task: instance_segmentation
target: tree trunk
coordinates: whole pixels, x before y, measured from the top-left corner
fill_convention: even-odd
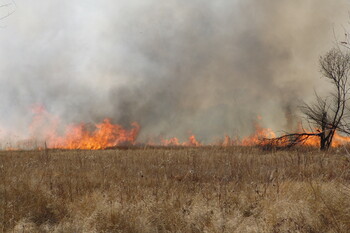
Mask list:
[[[326,147],[327,142],[326,144],[327,141],[325,135],[325,134],[323,131],[320,135],[320,150],[324,151],[325,150],[329,149],[327,148]]]

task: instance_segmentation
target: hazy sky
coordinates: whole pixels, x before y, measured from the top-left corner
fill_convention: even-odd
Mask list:
[[[14,11],[10,16],[0,22],[0,128],[24,132],[32,117],[30,109],[33,104],[42,104],[52,113],[61,117],[63,123],[82,122],[97,122],[106,117],[112,118],[113,122],[128,126],[131,121],[137,121],[142,125],[141,137],[164,135],[169,136],[187,137],[190,132],[197,134],[204,141],[222,135],[244,135],[252,131],[252,122],[258,115],[262,116],[264,126],[279,130],[288,128],[285,113],[296,108],[300,100],[312,98],[314,88],[322,91],[324,83],[320,81],[318,58],[335,44],[334,32],[340,40],[348,26],[350,4],[345,0],[218,0],[213,1],[195,0],[120,0],[116,1],[108,0],[52,0],[48,1],[30,0],[18,0],[10,6],[0,8],[1,16]],[[12,1],[0,1],[5,4]]]

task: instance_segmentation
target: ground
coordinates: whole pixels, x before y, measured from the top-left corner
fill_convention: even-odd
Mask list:
[[[343,149],[334,149],[327,153],[312,149],[299,148],[292,151],[262,151],[257,148],[243,147],[205,147],[201,148],[170,148],[120,149],[97,151],[61,151],[57,150],[37,151],[0,151],[0,232],[63,232],[67,233],[88,232],[350,232],[350,162]]]

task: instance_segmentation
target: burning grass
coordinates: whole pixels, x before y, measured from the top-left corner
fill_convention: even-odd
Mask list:
[[[113,123],[111,119],[106,118],[102,122],[96,123],[80,123],[67,125],[61,122],[60,118],[50,113],[41,105],[35,105],[32,109],[33,114],[31,123],[28,130],[28,135],[24,135],[20,136],[13,132],[12,133],[4,131],[1,149],[12,150],[22,150],[41,149],[48,148],[52,149],[89,150],[98,150],[119,147],[134,147],[138,148],[147,147],[197,147],[220,146],[228,147],[235,146],[247,146],[245,147],[258,146],[271,150],[278,149],[287,149],[294,146],[320,147],[320,130],[315,129],[316,132],[306,132],[300,123],[297,133],[288,134],[278,137],[276,133],[272,130],[261,126],[261,116],[254,123],[254,131],[251,135],[241,138],[237,136],[233,137],[223,135],[222,140],[202,143],[195,135],[189,135],[187,141],[180,141],[177,137],[163,138],[159,136],[150,137],[147,141],[138,138],[140,133],[141,127],[136,121],[132,123],[127,127]],[[350,137],[335,132],[331,147],[339,147],[345,145],[350,142]],[[14,141],[6,141],[11,138],[7,134],[16,136]]]
[[[290,151],[266,152],[250,147],[201,147],[168,149],[155,148],[127,150],[81,151],[62,151],[58,150],[38,151],[5,151],[0,153],[0,218],[1,232],[350,232],[350,162],[344,155],[342,150],[333,150],[325,154],[313,149],[302,149]]]

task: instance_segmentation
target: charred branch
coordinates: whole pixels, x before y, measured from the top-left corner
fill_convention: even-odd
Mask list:
[[[315,133],[297,133],[287,134],[279,137],[273,138],[266,138],[262,139],[259,146],[263,147],[262,148],[270,150],[271,149],[288,149],[295,146],[304,145],[306,141],[313,137],[317,137],[321,138],[323,132],[319,132]]]

